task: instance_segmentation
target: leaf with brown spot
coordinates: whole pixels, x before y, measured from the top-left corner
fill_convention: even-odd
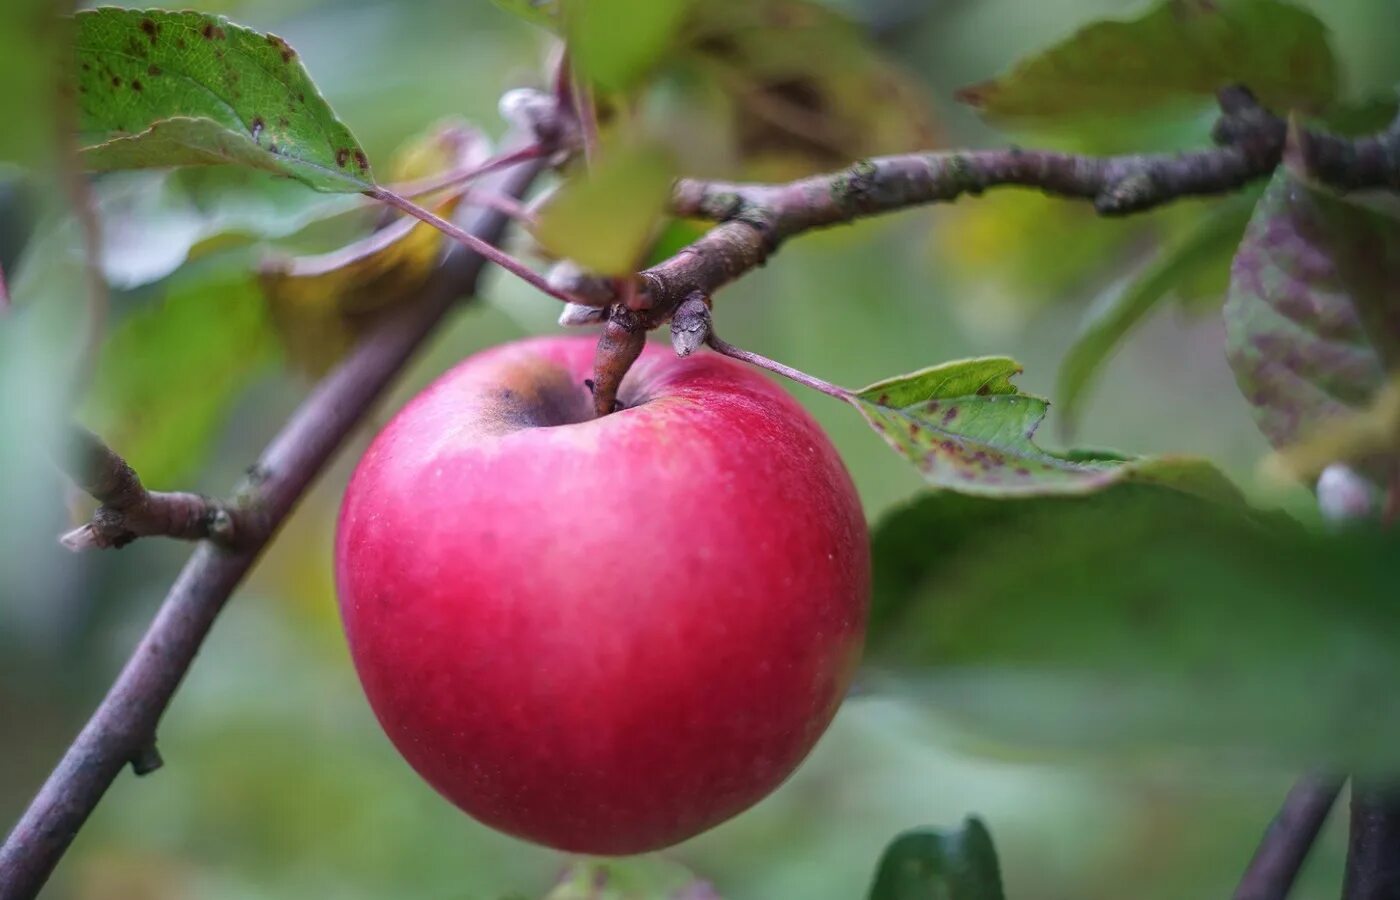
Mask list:
[[[358,192],[374,184],[368,162],[348,128],[337,119],[286,42],[205,13],[104,8],[80,12],[73,17],[78,74],[80,131],[85,165],[94,170],[229,164],[265,169],[298,179],[319,191]]]
[[[1253,407],[1257,423],[1275,447],[1287,447],[1328,425],[1365,410],[1386,382],[1387,374],[1400,366],[1400,220],[1308,185],[1281,167],[1260,200],[1235,257],[1225,312],[1229,359],[1241,391]]]
[[[1002,76],[958,91],[957,97],[997,121],[1040,126],[1073,126],[1110,117],[1135,115],[1149,109],[1210,97],[1220,88],[1235,83],[1247,84],[1266,106],[1279,110],[1321,111],[1334,100],[1338,90],[1338,67],[1329,44],[1325,27],[1312,13],[1280,0],[1164,0],[1137,19],[1097,21],[1018,65]]]
[[[1016,361],[1003,357],[986,357],[950,362],[873,384],[855,393],[851,402],[895,451],[913,463],[931,484],[963,493],[1000,496],[1088,493],[1125,481],[1160,484],[1188,493],[1227,499],[1238,493],[1212,465],[1200,459],[1173,456],[1132,458],[1101,451],[1050,452],[1035,444],[1034,436],[1050,405],[1044,398],[1021,393],[1010,379],[1022,371]]]

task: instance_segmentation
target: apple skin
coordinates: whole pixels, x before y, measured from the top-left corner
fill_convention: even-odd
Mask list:
[[[841,460],[819,427],[788,395],[756,371],[709,352],[683,359],[650,345],[623,382],[620,411],[595,419],[584,380],[591,375],[594,340],[569,337],[514,342],[470,357],[411,401],[375,438],[348,484],[334,551],[341,612],[355,665],[377,719],[404,757],[434,788],[474,818],[512,835],[571,852],[619,856],[667,847],[725,821],[769,794],[795,769],[828,726],[846,690],[863,642],[870,587],[868,534],[858,496]]]

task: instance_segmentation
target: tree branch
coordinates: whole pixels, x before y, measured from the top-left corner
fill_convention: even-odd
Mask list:
[[[1233,900],[1285,900],[1341,789],[1343,779],[1332,776],[1310,774],[1302,776],[1288,794],[1265,834],[1233,896]]]
[[[97,548],[119,548],[138,537],[160,535],[189,540],[210,539],[223,544],[233,544],[238,532],[236,511],[214,499],[193,493],[148,491],[130,465],[89,430],[74,426],[69,473],[75,484],[102,504],[87,523],[63,536],[60,542],[74,552]]]
[[[1357,785],[1354,781],[1351,805],[1350,835],[1342,900],[1392,900],[1400,896],[1400,792],[1394,787],[1379,788],[1373,785]]]
[[[250,473],[242,492],[248,525],[240,521],[239,545],[231,550],[203,541],[169,591],[158,613],[117,680],[0,849],[0,900],[28,900],[38,893],[78,831],[122,768],[132,761],[143,768],[154,763],[153,748],[156,726],[223,604],[311,482],[459,296],[473,292],[485,260],[477,253],[454,249],[418,303],[400,309],[360,343],[348,358],[316,387],[270,444]],[[469,231],[478,240],[496,243],[508,219],[496,210],[484,210],[477,215]],[[512,170],[501,186],[502,192],[519,197],[541,168],[537,161]]]
[[[689,295],[712,296],[717,290],[767,261],[785,240],[807,231],[931,203],[946,202],[1001,186],[1031,187],[1051,195],[1091,201],[1100,215],[1115,216],[1143,211],[1179,199],[1227,193],[1272,173],[1280,163],[1289,137],[1289,123],[1259,106],[1247,88],[1233,85],[1218,92],[1221,116],[1211,132],[1216,148],[1173,154],[1141,154],[1099,157],[1017,148],[919,153],[863,160],[843,170],[783,184],[740,184],[681,179],[674,187],[671,206],[675,215],[713,220],[719,224],[672,257],[640,273],[641,288],[632,304],[640,313],[639,326],[650,329],[665,323]],[[1342,189],[1400,185],[1400,120],[1379,136],[1352,140],[1321,132],[1294,130],[1303,136],[1297,147],[1310,175]],[[595,383],[608,389],[604,382],[620,369],[601,357]]]

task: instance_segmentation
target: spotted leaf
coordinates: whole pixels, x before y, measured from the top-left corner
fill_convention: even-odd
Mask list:
[[[222,17],[195,12],[103,8],[78,13],[74,18],[80,128],[85,165],[95,170],[224,164],[250,166],[290,176],[326,193],[361,191],[373,183],[368,160],[348,128],[336,118],[301,64],[295,51],[281,38],[239,26]]]
[[[1319,425],[1366,409],[1386,381],[1386,373],[1400,364],[1400,220],[1310,186],[1283,168],[1275,176],[1254,212],[1232,266],[1230,293],[1225,308],[1230,364],[1263,432],[1278,447],[1289,446],[1314,432]]]
[[[1235,492],[1221,475],[1206,462],[1184,457],[1133,458],[1102,451],[1051,452],[1035,444],[1034,436],[1050,405],[1045,399],[1020,392],[1010,379],[1022,371],[1016,361],[1003,357],[989,357],[951,362],[876,383],[853,394],[852,402],[892,448],[915,464],[931,484],[969,494],[1002,495],[1085,493],[1121,480],[1160,483],[1191,493],[1218,496]]]

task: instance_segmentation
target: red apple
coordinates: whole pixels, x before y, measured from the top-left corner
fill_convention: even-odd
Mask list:
[[[568,851],[625,855],[669,846],[725,821],[769,794],[794,770],[829,724],[859,658],[868,604],[870,550],[857,493],[836,452],[810,416],[760,373],[708,352],[682,361],[663,348],[649,347],[623,383],[619,412],[595,419],[586,385],[594,351],[591,339],[557,337],[509,344],[469,358],[410,402],[373,441],[348,486],[339,522],[335,561],[341,610],[354,661],[372,707],[397,749],[433,787],[472,816],[505,832]]]

